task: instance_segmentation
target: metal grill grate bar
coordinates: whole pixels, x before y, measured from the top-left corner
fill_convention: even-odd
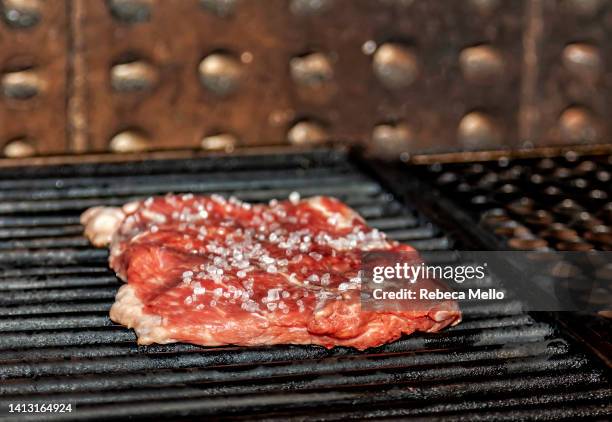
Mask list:
[[[326,149],[321,149],[302,154],[296,153],[255,154],[251,155],[202,157],[193,159],[165,159],[142,161],[131,161],[116,163],[86,163],[70,165],[57,165],[38,167],[0,168],[0,178],[13,180],[44,178],[70,177],[109,176],[143,174],[147,175],[181,173],[193,173],[230,172],[250,170],[269,170],[296,169],[304,171],[322,167],[345,168],[349,166],[345,152]]]
[[[609,389],[596,389],[564,394],[550,394],[534,395],[507,400],[498,400],[466,401],[458,403],[449,402],[420,407],[405,407],[401,405],[386,409],[335,412],[323,414],[312,415],[307,418],[289,418],[294,421],[315,421],[324,422],[354,420],[364,420],[392,418],[434,416],[442,413],[447,415],[456,414],[455,418],[465,420],[489,420],[493,421],[506,420],[535,420],[539,419],[548,420],[577,418],[581,416],[603,416],[610,412],[610,407],[606,406],[612,395]],[[567,405],[560,414],[554,415],[549,414],[547,406]],[[282,417],[271,417],[264,419],[268,422],[288,420],[289,414]],[[517,409],[524,409],[518,411],[519,415],[513,413],[510,418],[506,412]],[[600,403],[590,406],[581,404],[588,401]],[[491,410],[483,416],[482,410]],[[480,411],[476,413],[464,413],[467,411]],[[585,407],[591,411],[585,411]]]
[[[19,170],[0,169],[0,372],[0,406],[10,401],[66,401],[78,404],[75,415],[50,415],[49,418],[89,420],[127,416],[166,417],[205,415],[295,417],[300,413],[332,419],[410,415],[447,415],[489,418],[516,414],[519,406],[525,416],[542,415],[536,403],[545,403],[565,416],[586,412],[598,416],[610,394],[606,374],[551,325],[523,313],[521,303],[512,299],[491,305],[463,302],[464,323],[435,335],[419,334],[361,353],[345,348],[327,349],[312,346],[240,347],[207,348],[184,344],[136,346],[134,333],[112,323],[107,314],[120,283],[107,268],[108,251],[91,248],[82,237],[77,214],[94,205],[121,205],[127,201],[167,191],[231,194],[244,200],[265,201],[299,191],[304,196],[327,194],[339,197],[367,218],[372,226],[386,231],[391,238],[411,243],[428,258],[427,251],[449,251],[436,259],[451,265],[457,262],[451,239],[417,213],[407,208],[350,162],[344,154],[329,151],[275,156],[258,156],[36,168]],[[567,413],[568,403],[575,404],[575,411]]]
[[[437,366],[455,366],[480,360],[503,361],[509,363],[509,359],[533,357],[537,359],[562,355],[567,353],[567,347],[560,343],[553,347],[540,342],[530,346],[520,345],[509,350],[476,350],[475,353],[451,352],[446,356],[439,354],[397,354],[382,356],[375,360],[366,356],[341,358],[321,362],[301,361],[292,356],[291,362],[283,361],[270,361],[269,355],[260,353],[260,358],[245,363],[240,354],[235,355],[236,360],[231,363],[223,363],[228,367],[219,367],[219,355],[206,353],[192,353],[177,355],[135,356],[128,358],[99,358],[94,361],[84,361],[77,364],[70,362],[19,363],[5,364],[0,366],[0,379],[10,378],[94,374],[133,373],[147,370],[170,369],[184,369],[196,367],[212,371],[210,381],[228,380],[232,376],[232,381],[289,376],[307,376],[315,372],[319,375],[341,371],[372,371],[431,365],[437,365],[432,371],[438,370]],[[266,367],[251,368],[256,364],[266,364]],[[222,356],[225,361],[230,360]]]
[[[0,332],[23,331],[35,331],[65,329],[80,328],[99,328],[112,326],[114,325],[106,315],[102,317],[90,313],[88,314],[73,316],[68,315],[37,317],[13,317],[9,319],[0,319]],[[449,328],[449,331],[461,331],[478,328],[477,329],[507,327],[532,324],[533,320],[528,315],[517,315],[503,318],[480,319],[475,321],[469,321],[459,326]]]
[[[210,186],[214,186],[218,183],[222,183],[218,190],[231,188],[244,189],[254,184],[258,187],[271,183],[279,183],[279,179],[286,180],[307,179],[312,180],[343,177],[352,178],[360,177],[353,170],[349,164],[339,166],[309,168],[307,172],[299,169],[282,169],[276,170],[262,169],[255,171],[232,171],[232,178],[227,178],[227,172],[206,172],[206,179],[202,179],[201,174],[192,172],[170,173],[158,175],[149,174],[141,175],[82,177],[78,176],[72,177],[31,178],[24,180],[0,180],[0,189],[6,194],[10,190],[16,193],[42,189],[46,191],[71,191],[71,188],[101,188],[115,186],[130,186],[155,185],[171,182],[176,183],[210,183]]]
[[[232,386],[214,388],[207,395],[205,390],[198,390],[201,394],[195,399],[184,399],[160,402],[158,400],[139,403],[117,404],[110,406],[83,408],[78,412],[79,420],[96,419],[103,413],[105,418],[131,415],[160,417],[164,415],[213,415],[249,413],[254,411],[262,413],[266,411],[311,410],[319,411],[333,402],[336,409],[346,407],[354,408],[365,407],[396,402],[414,402],[451,401],[461,399],[474,399],[484,394],[497,395],[505,395],[519,390],[532,393],[558,391],[560,381],[567,388],[575,389],[601,385],[601,375],[594,373],[570,373],[553,376],[533,376],[522,378],[513,378],[501,377],[493,381],[469,381],[438,385],[426,384],[426,388],[402,387],[398,385],[392,389],[382,389],[373,391],[369,388],[362,388],[358,391],[348,390],[305,392],[296,392],[295,385],[285,386],[286,390],[270,390],[267,384],[247,386],[239,390],[244,394],[236,396],[229,395],[239,389]],[[598,403],[594,407],[604,411],[609,408]],[[270,394],[270,391],[278,391],[278,394]],[[606,413],[598,412],[599,416]]]
[[[490,377],[522,377],[526,372],[532,375],[552,373],[563,379],[570,374],[588,373],[593,386],[603,386],[602,373],[589,371],[589,366],[584,358],[574,357],[545,357],[543,358],[522,358],[517,361],[510,360],[500,363],[465,363],[461,365],[430,368],[405,367],[362,373],[344,373],[342,377],[328,375],[324,372],[313,377],[311,365],[307,373],[293,373],[285,367],[258,367],[252,370],[244,369],[235,372],[201,369],[197,371],[176,369],[169,371],[156,369],[154,374],[139,372],[118,375],[106,374],[102,376],[64,378],[60,383],[57,379],[42,378],[34,382],[30,380],[12,380],[0,386],[0,394],[6,395],[19,394],[51,394],[63,392],[88,391],[97,391],[151,387],[157,387],[198,383],[204,394],[206,382],[210,384],[208,396],[271,393],[280,393],[290,391],[318,391],[358,386],[366,387],[396,385],[407,383],[419,383],[447,381],[455,382],[468,379],[486,379]],[[282,381],[282,377],[292,377],[287,381]],[[277,376],[281,381],[273,381]],[[482,381],[473,381],[476,385]]]
[[[492,345],[504,343],[512,343],[541,340],[547,336],[552,335],[552,329],[547,324],[537,324],[516,329],[508,328],[495,328],[473,332],[451,332],[429,337],[413,337],[396,344],[400,347],[406,347],[406,344],[412,344],[414,349],[435,347],[439,348],[460,347],[468,347],[475,344],[482,345]],[[48,333],[43,332],[21,333],[5,333],[0,338],[0,350],[7,349],[38,347],[62,346],[113,343],[119,343],[127,341],[135,341],[135,335],[130,331],[118,327],[99,331],[81,330],[77,332],[71,330]]]

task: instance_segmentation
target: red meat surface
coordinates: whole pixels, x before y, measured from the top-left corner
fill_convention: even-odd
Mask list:
[[[254,205],[218,196],[196,196],[188,194],[157,197],[111,210],[115,223],[105,225],[95,219],[108,218],[103,209],[88,210],[83,217],[87,234],[93,241],[103,234],[99,227],[111,228],[110,265],[126,284],[120,288],[110,314],[113,320],[136,330],[139,344],[185,342],[208,346],[227,345],[315,344],[327,347],[348,346],[363,349],[380,345],[416,331],[434,332],[460,321],[461,315],[454,301],[441,301],[419,311],[367,311],[361,308],[360,256],[365,251],[414,251],[409,247],[387,239],[383,233],[369,227],[358,214],[338,200],[327,197],[317,197],[301,200],[296,197],[267,205]]]

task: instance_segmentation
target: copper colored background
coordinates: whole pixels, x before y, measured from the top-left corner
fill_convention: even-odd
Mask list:
[[[35,66],[45,88],[31,99],[18,100],[2,97],[0,104],[0,147],[22,137],[41,154],[108,150],[113,136],[128,131],[120,150],[200,148],[203,137],[221,134],[240,145],[280,145],[294,142],[334,141],[364,143],[374,153],[396,156],[403,152],[439,152],[607,142],[610,128],[606,117],[611,107],[610,34],[612,27],[612,4],[596,0],[458,0],[118,0],[123,7],[144,7],[146,19],[130,23],[110,13],[112,1],[90,0],[3,0],[3,14],[11,4],[39,7],[40,21],[31,28],[17,28],[0,21],[0,57],[3,73],[25,66]],[[216,52],[236,58],[242,73],[236,89],[228,95],[219,95],[202,86],[197,67],[203,58]],[[386,43],[408,50],[415,72],[407,87],[384,84],[373,69],[374,51]],[[139,91],[118,91],[111,86],[111,69],[115,64],[133,61],[146,63],[154,76],[149,88]],[[317,52],[327,56],[333,75],[316,86],[308,86],[291,78],[291,59]],[[301,121],[301,136],[289,135],[292,127]],[[230,146],[212,142],[207,147]]]
[[[68,56],[67,51],[69,32],[66,10],[66,4],[62,1],[50,1],[40,3],[40,12],[42,19],[35,26],[27,28],[13,28],[0,19],[0,78],[15,71],[29,70],[39,77],[41,86],[39,94],[29,99],[20,99],[8,97],[0,90],[0,147],[16,139],[27,138],[35,144],[39,153],[51,153],[65,151],[69,144],[66,133],[66,105],[68,90],[66,81],[68,70]]]

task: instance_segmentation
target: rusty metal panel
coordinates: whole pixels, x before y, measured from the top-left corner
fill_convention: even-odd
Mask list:
[[[137,1],[143,10],[140,18],[131,20],[128,13],[122,16],[120,7],[113,13],[113,2],[86,2],[83,19],[85,65],[87,74],[86,103],[90,149],[97,150],[113,149],[119,151],[155,148],[199,147],[203,139],[208,135],[228,134],[229,147],[235,136],[243,144],[282,142],[284,128],[271,123],[271,114],[288,108],[289,95],[283,90],[287,63],[282,50],[289,47],[283,37],[283,18],[280,13],[269,13],[281,7],[281,2],[266,2],[266,8],[259,2],[239,2],[235,8],[227,1],[227,9],[218,10],[207,6],[207,2],[189,0]],[[200,63],[211,56],[212,62]]]
[[[452,2],[437,1],[388,2],[386,7],[374,7],[375,2],[370,3],[373,28],[372,38],[379,46],[383,43],[398,40],[413,49],[419,69],[413,84],[394,90],[370,74],[364,76],[370,101],[376,105],[376,125],[387,122],[405,122],[403,142],[388,133],[388,124],[381,137],[378,125],[370,137],[370,147],[384,152],[387,147],[411,152],[434,152],[456,150],[512,147],[516,146],[518,109],[520,94],[523,21],[523,2],[473,1]],[[372,128],[363,128],[362,137],[367,136]],[[374,61],[382,46],[373,55]]]
[[[572,0],[554,1],[548,0],[543,3],[543,27],[541,45],[539,46],[538,109],[538,123],[536,136],[542,144],[572,144],[602,142],[609,142],[610,136],[609,114],[611,107],[612,71],[610,35],[612,30],[612,3],[600,0]]]
[[[612,6],[604,0],[466,0],[458,2],[438,0],[141,0],[1,0],[4,19],[0,25],[0,58],[2,62],[2,100],[0,104],[0,147],[15,140],[5,154],[101,151],[132,152],[161,149],[194,148],[230,150],[237,146],[294,144],[305,145],[330,141],[363,143],[371,153],[395,157],[409,154],[602,142],[608,139],[609,129],[605,116],[610,108],[609,46]]]
[[[521,62],[522,2],[485,2],[329,0],[315,2],[304,0],[271,0],[264,3],[254,0],[219,1],[211,0],[125,0],[85,3],[82,25],[87,86],[85,95],[90,148],[95,150],[114,149],[119,151],[152,148],[200,147],[213,148],[237,144],[248,145],[319,142],[328,139],[373,142],[375,151],[389,152],[513,146],[516,138]]]
[[[0,86],[0,140],[1,154],[11,157],[64,152],[67,146],[65,105],[67,92],[67,54],[68,38],[67,5],[65,0],[38,1],[34,0],[3,0],[1,4],[0,31]]]

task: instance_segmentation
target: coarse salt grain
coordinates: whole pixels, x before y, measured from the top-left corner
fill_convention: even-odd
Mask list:
[[[332,276],[328,273],[325,273],[321,278],[321,284],[324,285],[328,285],[330,281],[331,277]]]
[[[314,252],[310,252],[309,255],[311,257],[316,261],[319,261],[323,259],[323,256],[321,254]]]
[[[299,203],[300,199],[300,195],[299,193],[294,191],[295,192],[291,192],[289,196],[289,200],[293,205],[297,205]]]
[[[280,289],[269,289],[267,293],[267,298],[266,296],[267,301],[275,301],[279,300],[280,297],[279,294]]]

